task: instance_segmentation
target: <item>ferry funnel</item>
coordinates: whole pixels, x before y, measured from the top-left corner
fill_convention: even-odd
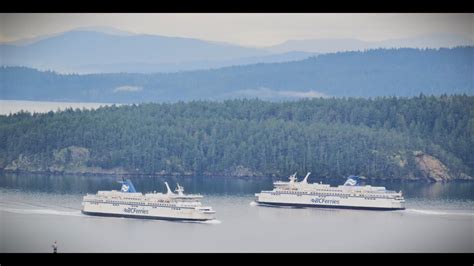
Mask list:
[[[133,184],[130,179],[122,180],[124,181],[119,181],[117,182],[122,184],[121,191],[122,192],[136,193],[136,190]]]

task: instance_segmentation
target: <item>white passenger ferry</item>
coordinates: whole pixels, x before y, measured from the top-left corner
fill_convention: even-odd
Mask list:
[[[274,189],[270,191],[265,191],[255,194],[256,198],[256,203],[263,205],[270,205],[312,207],[335,208],[369,209],[374,210],[398,210],[405,209],[404,204],[405,201],[401,192],[386,190],[385,187],[373,187],[369,185],[363,186],[358,185],[359,176],[349,176],[345,183],[336,187],[332,187],[328,184],[316,183],[308,183],[307,180],[310,174],[309,172],[302,181],[298,182],[295,174],[289,177],[290,182],[284,182],[280,181],[274,182]]]
[[[206,207],[202,206],[200,201],[202,197],[201,195],[185,195],[183,187],[177,185],[176,193],[172,192],[166,181],[167,194],[153,192],[155,193],[142,194],[136,191],[131,181],[127,179],[123,181],[119,181],[122,185],[121,191],[111,190],[113,191],[100,191],[96,194],[87,194],[83,199],[82,206],[83,204],[82,213],[89,215],[125,217],[136,218],[175,220],[187,220],[202,221],[215,219],[215,211],[210,207]]]

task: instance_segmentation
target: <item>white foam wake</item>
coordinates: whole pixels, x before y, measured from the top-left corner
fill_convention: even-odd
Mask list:
[[[432,210],[412,209],[407,209],[404,211],[411,213],[426,215],[437,215],[456,216],[473,216],[474,218],[474,212],[464,212],[450,211],[436,210]]]
[[[255,201],[251,201],[253,202],[250,202],[250,206],[257,206],[258,205]]]
[[[13,213],[24,214],[33,214],[52,215],[73,216],[82,216],[82,215],[80,210],[74,211],[62,211],[50,209],[24,209],[6,208],[2,207],[1,209],[0,207],[0,211],[4,211]]]
[[[219,224],[223,223],[219,220],[215,219],[211,220],[201,221],[193,221],[189,220],[179,221],[182,223],[192,223],[209,224]]]
[[[202,223],[207,224],[221,224],[222,222],[220,220],[214,219],[212,220],[203,221]]]

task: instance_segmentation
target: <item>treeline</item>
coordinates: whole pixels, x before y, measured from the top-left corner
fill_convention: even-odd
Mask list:
[[[21,67],[0,67],[1,90],[0,99],[71,101],[128,103],[203,100],[220,100],[247,97],[259,97],[270,100],[294,99],[310,91],[336,97],[416,96],[422,93],[431,95],[472,93],[474,84],[473,73],[474,47],[465,47],[434,49],[378,49],[365,51],[332,53],[293,62],[260,64],[237,66],[206,70],[172,73],[141,74],[119,73],[113,74],[63,75],[52,72],[41,72],[33,69]]]
[[[400,98],[394,97],[370,99],[345,98],[313,99],[279,103],[256,100],[229,100],[222,102],[201,101],[157,104],[153,103],[134,105],[103,107],[96,110],[68,110],[56,113],[32,114],[25,112],[0,117],[0,162],[3,167],[18,159],[20,155],[37,157],[45,165],[54,160],[54,151],[74,146],[87,148],[91,153],[86,165],[107,169],[122,167],[128,171],[151,174],[162,172],[170,173],[217,174],[229,173],[240,167],[249,170],[255,175],[283,175],[296,171],[302,172],[311,171],[316,175],[335,177],[357,174],[369,177],[400,178],[415,177],[420,174],[415,162],[415,153],[420,151],[438,158],[455,175],[463,173],[473,176],[474,162],[472,152],[474,145],[474,96],[461,95],[436,97],[420,95],[412,98]]]

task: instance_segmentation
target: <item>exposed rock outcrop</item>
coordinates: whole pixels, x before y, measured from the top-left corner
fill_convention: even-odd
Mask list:
[[[435,182],[444,181],[448,181],[454,178],[449,174],[449,169],[440,161],[436,158],[430,155],[424,153],[420,151],[415,151],[414,154],[417,167],[425,178]]]
[[[20,153],[19,158],[13,161],[4,168],[5,171],[20,171],[36,173],[37,172],[62,173],[67,174],[127,174],[128,172],[122,168],[104,169],[100,167],[91,167],[86,165],[90,158],[90,153],[87,148],[74,146],[70,146],[65,148],[56,150],[53,151],[53,160],[49,160],[38,154],[37,155],[27,156]]]
[[[460,173],[459,177],[456,179],[463,180],[473,180],[474,178],[464,173]]]
[[[250,169],[241,165],[238,166],[232,169],[226,173],[225,174],[230,176],[241,177],[247,177],[262,176],[262,173],[257,172]]]
[[[35,155],[31,156],[27,156],[22,154],[20,154],[18,158],[7,165],[4,169],[4,170],[9,171],[17,171],[36,172],[40,172],[47,171],[47,167],[45,166],[41,156]]]

